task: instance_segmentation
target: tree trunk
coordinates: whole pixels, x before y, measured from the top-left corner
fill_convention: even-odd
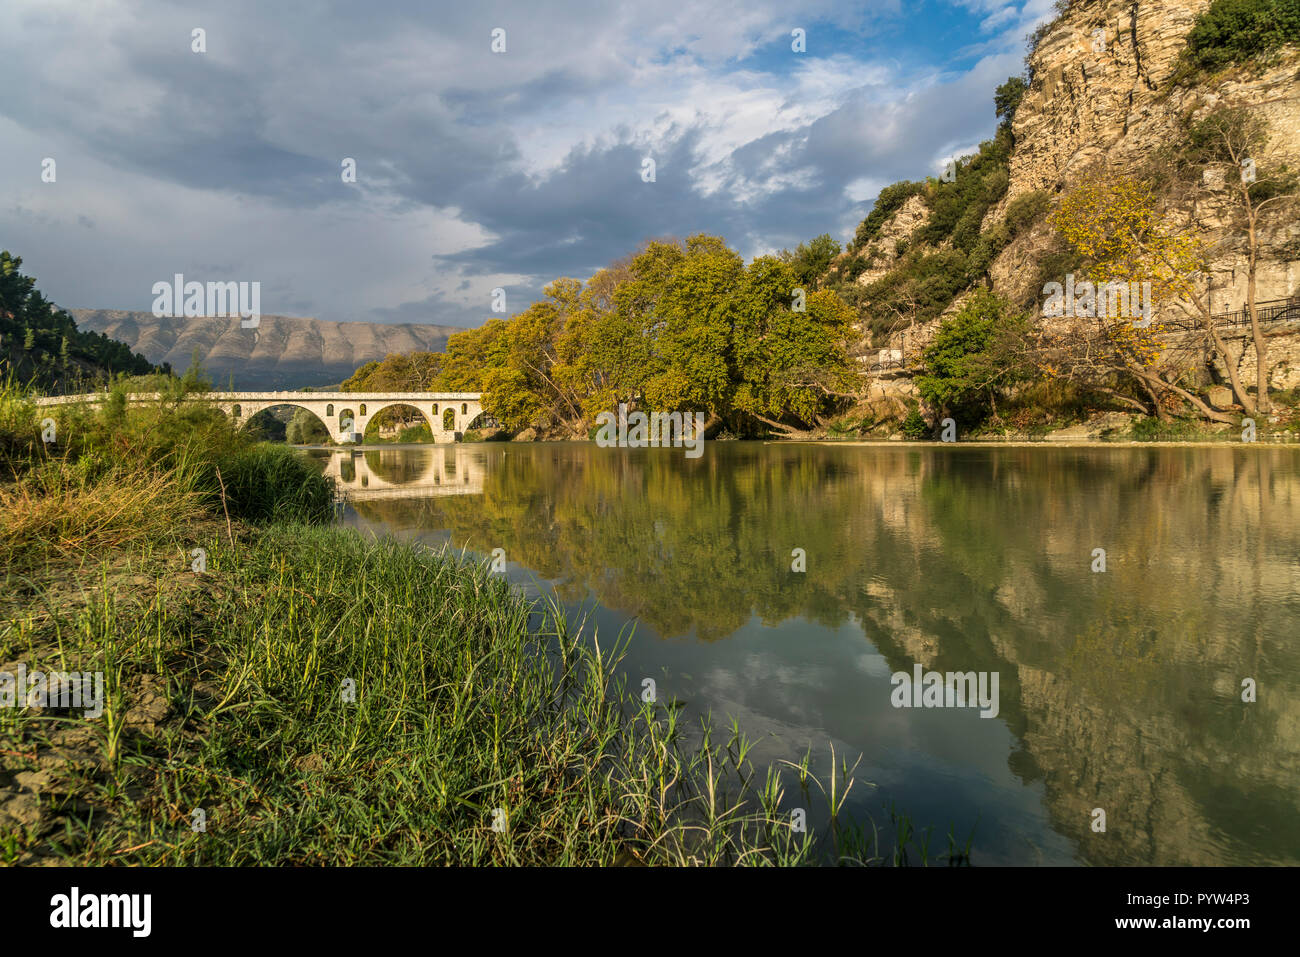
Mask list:
[[[774,420],[769,419],[756,413],[752,413],[757,420],[775,429],[781,430],[788,436],[806,434],[807,430],[789,426]]]
[[[1224,364],[1234,396],[1249,416],[1255,414],[1255,405],[1241,383],[1230,355],[1222,339],[1214,327],[1210,303],[1203,300],[1193,292],[1191,298],[1204,323],[1204,331],[1216,351],[1223,356]]]
[[[1117,401],[1131,406],[1146,415],[1151,414],[1151,410],[1139,401],[1116,390],[1102,386],[1094,386],[1098,391],[1111,396]]]
[[[1257,261],[1258,257],[1258,240],[1256,214],[1254,208],[1249,208],[1249,228],[1247,301],[1257,364],[1257,390],[1256,399],[1258,410],[1261,414],[1271,413],[1271,404],[1268,392],[1268,378],[1267,345],[1259,323],[1256,296]],[[1249,204],[1249,195],[1247,191],[1247,201]]]
[[[703,431],[703,437],[709,439],[713,437],[725,423],[724,419],[716,413],[710,413],[709,419],[706,422]]]
[[[1168,389],[1178,394],[1199,410],[1204,417],[1210,420],[1226,424],[1235,424],[1235,420],[1229,413],[1219,412],[1211,408],[1198,397],[1176,385],[1154,376],[1142,370],[1130,368],[1130,370],[1149,390],[1154,391],[1156,386]],[[1161,421],[1169,421],[1167,415],[1161,414]],[[1155,406],[1160,410],[1158,401]]]
[[[1151,414],[1163,423],[1169,423],[1170,417],[1161,404],[1159,395],[1147,379],[1139,376],[1137,380],[1141,388],[1149,397],[1151,404]]]

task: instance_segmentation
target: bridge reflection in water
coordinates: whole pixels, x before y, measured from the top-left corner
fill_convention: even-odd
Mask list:
[[[482,494],[486,464],[482,450],[459,444],[452,446],[431,446],[426,449],[360,450],[342,450],[325,453],[324,474],[333,478],[341,496],[351,503],[387,499],[418,499],[457,495]]]

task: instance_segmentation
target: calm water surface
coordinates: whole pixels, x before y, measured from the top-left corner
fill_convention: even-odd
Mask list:
[[[1300,864],[1300,452],[1265,448],[1014,448],[872,447],[709,443],[698,460],[671,449],[602,449],[590,444],[486,444],[326,454],[322,460],[351,496],[343,521],[362,529],[486,554],[504,548],[511,580],[530,590],[553,590],[572,610],[599,604],[593,620],[611,640],[630,621],[637,625],[625,663],[632,688],[653,677],[661,700],[682,699],[693,716],[735,717],[758,743],[754,763],[814,755],[813,768],[828,772],[831,752],[861,759],[847,809],[884,824],[891,804],[933,829],[932,850],[946,850],[948,829],[963,841],[973,832],[975,864]],[[975,709],[893,708],[890,674],[924,670],[999,674],[999,714],[984,720]],[[1246,678],[1257,683],[1257,702],[1241,701]],[[791,571],[794,549],[806,552],[806,572]],[[1107,814],[1104,834],[1091,828],[1097,807]],[[1093,572],[1098,548],[1105,550],[1105,572]],[[787,805],[804,804],[787,780]]]

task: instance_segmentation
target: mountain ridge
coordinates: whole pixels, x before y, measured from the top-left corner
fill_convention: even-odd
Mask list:
[[[273,389],[288,387],[317,387],[343,381],[364,363],[385,358],[388,354],[444,350],[448,336],[464,330],[455,326],[328,321],[307,317],[263,315],[257,328],[243,328],[238,317],[224,318],[155,317],[150,312],[96,309],[68,309],[80,329],[98,332],[124,343],[157,365],[168,361],[175,370],[186,369],[196,348],[202,365],[215,384],[224,385],[233,379],[236,388]]]

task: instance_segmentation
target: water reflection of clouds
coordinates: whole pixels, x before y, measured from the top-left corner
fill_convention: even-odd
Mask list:
[[[1300,847],[1300,740],[1289,730],[1300,725],[1300,607],[1300,471],[1294,451],[1271,449],[954,449],[801,447],[719,443],[707,456],[712,468],[687,472],[679,457],[623,454],[580,444],[474,450],[469,460],[481,465],[484,494],[419,503],[366,502],[363,509],[375,525],[448,530],[453,542],[504,548],[520,569],[601,601],[602,635],[635,617],[642,623],[627,665],[632,675],[670,676],[659,692],[687,698],[692,711],[735,715],[766,756],[797,761],[807,747],[865,755],[864,772],[911,813],[981,820],[989,856],[1029,862],[1035,845],[1049,863],[1296,863]],[[937,671],[999,671],[1002,709],[995,721],[968,710],[894,709],[888,675],[918,662]],[[1117,827],[1101,842],[1089,832],[1086,810],[1118,802],[1148,830]],[[1269,700],[1247,713],[1233,695],[1208,694],[1242,672],[1259,677]],[[807,548],[807,573],[790,573],[789,550]],[[1094,547],[1107,548],[1108,571],[1089,571]],[[1257,846],[1260,829],[1274,836],[1265,850]],[[1291,797],[1258,799],[1262,790]]]

